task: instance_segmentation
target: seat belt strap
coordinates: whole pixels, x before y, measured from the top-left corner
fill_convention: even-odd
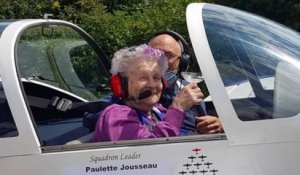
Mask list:
[[[64,112],[70,111],[87,112],[98,112],[102,110],[110,104],[104,101],[100,101],[82,102],[74,102],[68,99],[55,96],[50,99],[43,98],[39,97],[31,96],[27,96],[27,99],[30,105],[38,108],[47,109],[55,109]]]

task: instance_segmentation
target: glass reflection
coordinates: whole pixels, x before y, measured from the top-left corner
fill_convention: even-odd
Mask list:
[[[273,118],[277,107],[274,103],[277,99],[278,89],[276,89],[275,82],[279,63],[284,63],[292,66],[299,70],[300,66],[300,38],[299,33],[282,25],[264,18],[245,12],[215,5],[205,5],[203,13],[204,24],[210,47],[212,52],[224,84],[228,92],[228,95],[240,119],[246,121],[246,120],[269,119]],[[300,106],[297,103],[291,105]],[[294,78],[293,81],[299,81]]]

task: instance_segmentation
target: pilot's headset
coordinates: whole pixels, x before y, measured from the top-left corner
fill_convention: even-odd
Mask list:
[[[181,35],[174,31],[170,30],[163,30],[165,31],[160,31],[152,35],[151,39],[152,39],[157,36],[164,34],[166,34],[172,36],[179,44],[181,49],[181,53],[178,72],[179,76],[180,74],[180,73],[187,70],[188,66],[190,61],[191,53],[188,43]]]

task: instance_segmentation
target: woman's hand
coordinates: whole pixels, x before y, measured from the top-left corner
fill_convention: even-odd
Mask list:
[[[219,119],[220,118],[214,117],[216,116],[211,116],[207,115],[207,116],[196,117],[196,130],[201,134],[208,134],[219,133],[223,132],[223,127]]]
[[[187,110],[198,103],[203,99],[203,95],[200,88],[198,87],[196,83],[191,83],[183,87],[183,88],[176,96],[173,101],[171,106],[185,112]]]

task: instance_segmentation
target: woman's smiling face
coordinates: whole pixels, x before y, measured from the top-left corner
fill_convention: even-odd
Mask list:
[[[153,106],[159,101],[163,87],[162,80],[162,74],[156,61],[146,60],[137,59],[129,69],[127,72],[128,84],[128,96],[131,97],[138,97],[140,93],[149,90],[153,93],[150,97],[143,99],[139,101],[134,101],[130,104],[134,107],[144,110],[152,109]]]

